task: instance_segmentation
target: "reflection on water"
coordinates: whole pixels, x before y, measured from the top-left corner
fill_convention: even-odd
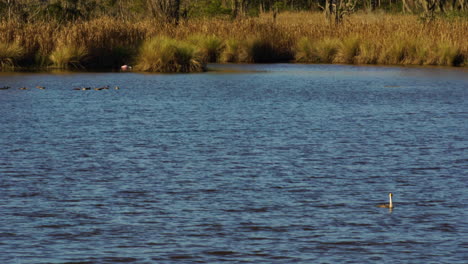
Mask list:
[[[0,210],[2,221],[0,228],[0,263],[174,263],[222,263],[466,263],[467,207],[467,100],[468,79],[465,69],[339,66],[335,65],[276,65],[212,65],[217,71],[200,74],[79,73],[67,74],[0,74],[0,85],[13,88],[0,91]],[[374,206],[386,201],[388,192],[394,192],[395,210]],[[105,87],[120,86],[119,90],[72,90],[77,87]],[[18,90],[23,86],[32,88],[39,85],[47,89]]]

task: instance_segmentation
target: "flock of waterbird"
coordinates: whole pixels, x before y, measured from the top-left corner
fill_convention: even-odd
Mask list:
[[[97,90],[95,91],[104,90],[109,90],[110,88],[110,86],[106,85],[107,86],[93,88],[91,87],[81,87],[73,88],[73,90],[80,90],[84,91],[89,90]],[[393,195],[392,193],[389,193],[389,203],[376,205],[379,207],[392,209],[394,208],[393,199],[392,201]],[[0,87],[0,90],[7,90],[11,88],[12,87],[6,86],[2,86],[4,87]],[[43,90],[47,89],[43,86],[36,86],[35,88],[42,90]],[[21,87],[17,89],[23,90],[27,90],[30,88],[25,87]],[[114,89],[117,90],[121,88],[119,86],[115,86]]]
[[[104,90],[109,90],[110,88],[107,84],[106,86],[93,88],[91,87],[81,87],[73,88],[73,90],[84,90],[82,91],[89,90],[97,90],[95,91]],[[120,88],[119,86],[115,86],[114,88],[115,90],[119,90]]]
[[[107,90],[111,89],[109,85],[105,85],[107,86],[98,87],[92,88],[94,87],[78,87],[71,89],[74,90],[80,90],[84,91],[89,90],[94,90],[98,91],[103,90]],[[1,88],[0,86],[0,90],[7,90],[12,88],[9,86],[2,86]],[[44,90],[47,88],[43,86],[36,86],[35,88],[42,90]],[[28,90],[31,88],[25,87],[20,87],[17,89],[22,90]],[[112,89],[118,90],[121,88],[118,86],[116,86]]]

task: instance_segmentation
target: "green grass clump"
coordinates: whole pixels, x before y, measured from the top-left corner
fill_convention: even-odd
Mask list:
[[[401,36],[394,38],[385,40],[382,46],[382,51],[378,59],[378,63],[383,64],[398,65],[438,65],[437,58],[430,56],[432,45],[429,39],[420,38],[416,38],[408,36]]]
[[[452,43],[446,41],[444,42],[440,42],[437,46],[435,53],[436,61],[438,65],[449,66],[458,66],[462,65],[464,61],[464,57],[459,48],[452,44]]]
[[[296,46],[296,52],[295,57],[298,62],[317,63],[331,63],[333,62],[338,51],[340,43],[338,39],[325,38],[317,41],[312,42],[307,38],[301,38],[298,42]]]
[[[230,63],[240,62],[243,56],[241,55],[242,49],[241,41],[240,41],[236,39],[229,39],[225,41],[225,43],[224,48],[220,55],[220,60],[221,62]]]
[[[378,63],[383,64],[394,65],[401,64],[404,59],[405,59],[406,53],[406,49],[407,41],[401,38],[398,38],[390,40],[386,40],[383,46],[384,47],[379,57],[378,62]]]
[[[191,44],[186,42],[165,37],[155,37],[144,42],[140,49],[139,55],[137,57],[137,62],[135,69],[140,71],[169,73],[176,72],[200,72],[206,70],[206,63],[196,52],[196,47]]]
[[[14,69],[16,62],[20,59],[21,59],[24,54],[24,50],[23,49],[19,44],[13,43],[8,43],[0,42],[0,70],[3,70]]]
[[[346,38],[342,40],[339,46],[338,51],[335,58],[335,62],[339,63],[343,63],[352,64],[356,62],[356,58],[359,54],[360,50],[360,45],[361,41],[358,37],[354,36],[351,36]]]
[[[306,37],[301,37],[303,38],[299,39],[296,45],[295,54],[295,60],[298,62],[316,62],[315,57],[314,46],[313,46],[311,41]]]
[[[317,59],[317,62],[322,63],[331,63],[333,62],[335,57],[338,52],[339,44],[340,43],[338,39],[332,38],[325,38],[325,39],[318,41],[314,43],[315,55]]]
[[[218,62],[220,59],[220,55],[222,51],[223,47],[223,41],[217,37],[213,35],[209,36],[203,35],[194,35],[190,37],[189,36],[188,41],[197,47],[199,56],[204,60],[208,62]]]
[[[354,58],[354,62],[357,64],[377,64],[378,62],[379,54],[380,50],[378,45],[376,43],[369,41],[363,41],[360,45],[359,50],[359,54]]]
[[[79,47],[71,45],[70,46],[66,45],[60,45],[50,54],[49,58],[52,63],[52,67],[55,68],[65,69],[72,68],[83,68],[82,64],[87,54],[86,48],[82,47]]]

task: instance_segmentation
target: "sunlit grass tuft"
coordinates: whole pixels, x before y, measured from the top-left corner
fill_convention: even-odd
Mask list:
[[[52,63],[52,67],[55,68],[65,69],[74,68],[83,68],[83,64],[82,64],[84,60],[87,55],[87,50],[83,47],[79,47],[71,45],[70,46],[66,45],[60,45],[50,54],[49,58]]]
[[[15,66],[17,61],[24,55],[24,51],[22,47],[19,45],[15,43],[6,43],[0,42],[0,70],[9,70],[14,69]]]
[[[360,50],[360,45],[361,39],[357,36],[351,36],[342,40],[339,45],[337,54],[336,55],[334,61],[338,63],[341,63],[352,64],[356,62],[356,58],[359,54]]]
[[[324,38],[324,39],[316,41],[314,44],[315,54],[316,59],[317,57],[317,62],[322,63],[332,63],[334,60],[336,55],[337,55],[340,44],[339,40],[335,38]]]
[[[304,37],[299,40],[296,49],[296,61],[300,62],[315,63],[332,63],[336,56],[340,46],[340,41],[335,38],[332,39],[328,38],[317,40],[313,42],[308,39]]]
[[[374,42],[368,41],[362,41],[360,44],[359,50],[359,54],[354,58],[354,63],[359,64],[377,64],[378,62],[379,55],[380,49],[378,45]]]
[[[460,51],[460,49],[451,43],[446,41],[444,42],[440,42],[437,47],[436,50],[436,64],[438,65],[453,66],[457,66],[461,65],[464,61],[464,56]]]
[[[189,36],[188,41],[197,47],[199,56],[201,56],[204,61],[211,62],[218,62],[220,59],[220,55],[223,49],[223,41],[219,38],[213,35],[197,35]]]
[[[295,60],[298,62],[317,62],[314,50],[314,46],[313,46],[311,41],[307,37],[303,37],[298,40],[298,41],[296,45],[295,54]]]
[[[242,48],[241,41],[236,39],[231,38],[225,41],[224,49],[222,51],[220,55],[220,60],[221,62],[230,63],[240,62],[242,57],[246,57],[242,55]]]
[[[206,63],[196,52],[196,47],[189,43],[182,41],[166,37],[156,37],[148,40],[143,43],[140,49],[135,69],[140,71],[170,73],[171,72],[200,72],[206,70]]]

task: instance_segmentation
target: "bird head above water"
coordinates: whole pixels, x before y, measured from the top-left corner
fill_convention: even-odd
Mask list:
[[[379,204],[378,207],[385,208],[392,208],[394,207],[392,199],[393,197],[393,193],[390,192],[389,195],[389,203],[385,204]]]

